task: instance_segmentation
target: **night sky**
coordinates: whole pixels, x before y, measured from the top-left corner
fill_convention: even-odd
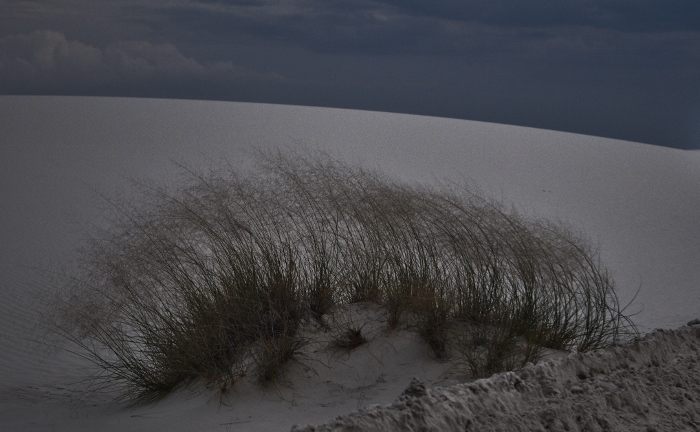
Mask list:
[[[3,0],[0,4],[0,94],[85,95],[226,100],[321,106],[420,114],[504,123],[595,135],[685,149],[700,149],[700,0],[237,0]]]

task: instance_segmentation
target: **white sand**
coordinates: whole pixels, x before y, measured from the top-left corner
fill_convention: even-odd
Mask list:
[[[128,188],[128,178],[174,181],[173,160],[199,167],[226,158],[234,165],[245,166],[253,149],[274,146],[320,148],[340,158],[379,169],[406,181],[466,181],[530,214],[559,218],[586,232],[600,248],[601,257],[614,274],[623,302],[641,290],[630,311],[642,311],[634,318],[644,333],[656,327],[675,328],[700,315],[700,153],[564,133],[456,120],[341,110],[232,103],[96,98],[0,96],[0,227],[0,426],[1,431],[289,430],[293,424],[318,424],[373,404],[390,404],[417,375],[430,386],[445,386],[463,379],[453,367],[430,360],[427,348],[410,333],[387,333],[378,328],[370,343],[348,355],[320,348],[301,364],[291,364],[286,383],[266,389],[244,382],[222,397],[215,391],[182,391],[155,405],[129,409],[110,403],[110,391],[85,396],[83,380],[90,371],[86,363],[67,353],[46,348],[44,335],[37,328],[42,300],[54,289],[52,272],[70,266],[86,225],[99,223],[104,204],[93,190],[111,196]],[[538,395],[539,378],[525,379],[527,389],[515,397],[513,374],[484,384],[496,405],[509,403],[512,408],[491,411],[506,422],[521,412],[524,426],[545,420],[570,422],[569,410],[590,392],[591,423],[614,403],[622,407],[606,419],[609,429],[635,429],[680,430],[698,428],[697,418],[677,414],[700,398],[697,386],[684,389],[694,401],[675,388],[678,365],[698,369],[688,330],[677,336],[624,355],[637,372],[611,365],[607,378],[594,377],[578,383],[565,368],[546,366],[542,370],[559,380],[550,383],[558,397]],[[439,421],[454,421],[453,412],[429,405],[448,394],[465,413],[474,410],[472,399],[459,397],[465,386],[430,393],[422,402]],[[608,394],[633,397],[632,386],[652,398],[647,416],[628,416],[637,408]],[[627,381],[628,388],[595,390],[599,380],[617,385]],[[394,407],[375,410],[386,418],[400,416]],[[667,377],[644,388],[648,375]],[[658,358],[658,371],[646,359]],[[539,415],[546,406],[553,414]]]

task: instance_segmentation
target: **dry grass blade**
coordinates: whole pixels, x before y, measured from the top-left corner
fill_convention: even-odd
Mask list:
[[[244,178],[226,170],[204,174],[188,172],[186,182],[172,190],[144,187],[135,204],[118,204],[111,226],[96,236],[84,253],[83,272],[72,278],[59,300],[58,329],[104,372],[103,379],[122,386],[128,399],[150,400],[195,380],[205,380],[224,387],[253,370],[261,382],[278,378],[286,362],[300,355],[307,341],[299,336],[301,323],[309,317],[319,322],[340,303],[371,301],[385,306],[390,328],[406,317],[439,359],[449,356],[451,346],[464,357],[475,374],[495,372],[534,360],[542,347],[586,350],[599,348],[634,327],[618,303],[611,278],[587,243],[560,224],[529,220],[467,192],[453,189],[434,189],[397,184],[375,173],[349,167],[326,158],[283,154],[264,155],[258,171]],[[345,328],[338,342],[349,349],[365,342],[360,327]],[[461,334],[453,328],[465,322],[471,323]]]

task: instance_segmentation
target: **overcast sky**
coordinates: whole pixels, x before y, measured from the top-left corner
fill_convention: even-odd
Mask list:
[[[154,0],[5,0],[0,3],[0,94],[46,94],[156,97],[263,102],[351,108],[442,116],[520,125],[604,136],[680,148],[700,148],[700,0]]]

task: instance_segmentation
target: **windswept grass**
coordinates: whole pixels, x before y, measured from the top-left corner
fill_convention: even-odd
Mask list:
[[[255,374],[261,382],[277,379],[286,362],[298,355],[308,341],[301,337],[300,326],[307,319],[319,321],[337,305],[371,300],[384,306],[388,313],[387,327],[394,328],[405,317],[439,358],[448,357],[451,347],[462,356],[475,376],[515,367],[535,359],[543,347],[584,351],[603,347],[621,332],[634,330],[616,298],[613,282],[586,241],[558,224],[525,218],[462,189],[435,189],[396,183],[376,173],[344,165],[326,158],[277,154],[261,157],[257,172],[244,177],[228,170],[202,174],[186,171],[186,181],[176,189],[143,188],[135,205],[118,205],[110,227],[97,235],[83,253],[83,270],[62,294],[58,328],[101,368],[105,382],[121,386],[127,399],[149,401],[197,379],[226,386],[245,374]],[[353,347],[365,341],[360,328],[349,328],[340,343]]]

